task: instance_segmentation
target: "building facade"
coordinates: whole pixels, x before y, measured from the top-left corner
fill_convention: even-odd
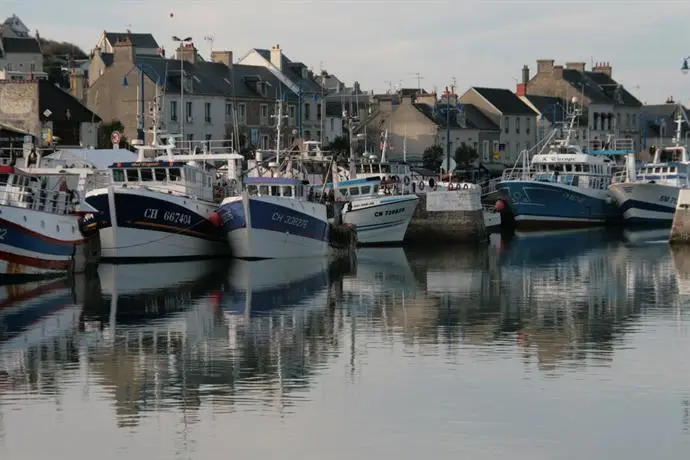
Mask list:
[[[35,78],[45,78],[42,52],[38,38],[30,36],[28,27],[17,17],[13,16],[5,20],[0,29],[0,80],[23,80]]]
[[[507,89],[476,87],[472,87],[460,97],[461,104],[471,104],[476,107],[491,121],[500,128],[500,134],[497,153],[495,146],[492,146],[494,160],[509,164],[514,163],[518,158],[521,151],[533,148],[536,143],[536,125],[537,113],[514,93]]]

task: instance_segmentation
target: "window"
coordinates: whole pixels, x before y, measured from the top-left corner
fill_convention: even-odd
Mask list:
[[[336,119],[332,118],[330,120],[330,128],[331,132],[334,132],[335,130],[335,126],[334,128],[335,122],[335,120]]]
[[[242,103],[241,103],[239,104],[238,105],[238,123],[244,125],[246,122],[246,104]]]
[[[305,103],[304,106],[304,119],[306,120],[310,120],[311,116],[311,108],[310,103]]]
[[[204,119],[206,123],[210,123],[211,121],[211,104],[210,102],[206,102],[204,105]]]
[[[212,134],[206,134],[205,137],[205,141],[209,142],[212,138]]]
[[[232,119],[233,115],[233,106],[231,102],[227,102],[225,105],[225,111],[226,119]]]
[[[288,108],[288,112],[289,118],[294,119],[295,117],[296,112],[296,108],[294,105],[290,105]]]
[[[289,197],[293,196],[292,189],[292,187],[290,186],[283,186],[282,191],[282,196],[287,197]]]
[[[618,113],[616,115],[616,129],[620,129],[621,125],[621,115],[622,114]]]
[[[11,63],[7,63],[6,66],[6,70],[8,71],[12,71],[13,69],[13,67]]]
[[[178,105],[176,100],[171,100],[170,103],[170,120],[174,122],[178,120]]]
[[[371,187],[369,186],[362,186],[361,189],[361,194],[370,194],[371,192]]]
[[[508,133],[509,131],[509,127],[510,125],[509,120],[510,122],[509,117],[505,117],[504,120],[504,129],[505,133]]]
[[[152,181],[153,179],[153,170],[151,169],[141,169],[140,174],[141,172],[141,180],[144,181]]]
[[[181,173],[179,168],[169,168],[169,180],[172,181],[178,181],[181,177]]]
[[[267,135],[261,135],[260,148],[264,150],[268,150],[269,148],[269,136]]]
[[[125,178],[124,173],[122,169],[113,169],[112,175],[114,183],[115,182],[124,182]],[[6,178],[4,182],[2,183],[6,182]]]
[[[631,116],[630,114],[626,114],[626,127],[628,128],[632,127],[631,122]]]
[[[187,141],[192,142],[193,142],[194,138],[194,134],[192,132],[191,134],[187,134]]]
[[[166,169],[160,168],[158,168],[154,170],[155,180],[158,181],[165,181],[166,179]]]
[[[637,129],[637,119],[636,114],[632,114],[632,127],[636,129]]]
[[[515,129],[516,133],[520,134],[520,119],[518,116],[515,120]]]
[[[525,121],[525,128],[526,134],[530,134],[531,126],[531,120],[530,118],[526,118]]]
[[[493,141],[492,150],[492,154],[493,154],[495,159],[499,159],[500,157],[500,148],[499,141]]]
[[[36,70],[36,65],[35,63],[31,63],[30,66],[30,70],[31,72],[35,72]]]
[[[323,102],[322,102],[317,105],[317,120],[321,120],[322,116]]]
[[[482,144],[482,153],[483,161],[490,161],[489,141],[485,140]]]
[[[192,112],[193,106],[191,101],[187,101],[185,104],[186,106],[185,113],[186,121],[192,121]]]
[[[127,180],[129,182],[136,182],[139,180],[139,176],[138,172],[140,172],[136,169],[128,169],[126,170]]]
[[[268,116],[268,108],[267,104],[261,104],[260,109],[260,114],[262,118],[267,118]]]
[[[307,131],[304,131],[304,138],[308,140],[311,140],[311,132],[309,130],[305,130]]]

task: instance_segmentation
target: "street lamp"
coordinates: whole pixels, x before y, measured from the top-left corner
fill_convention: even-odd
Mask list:
[[[683,63],[681,67],[681,70],[683,74],[688,74],[689,70],[690,72],[690,67],[688,63],[688,59],[690,59],[690,56],[687,57],[683,59]]]
[[[184,141],[184,125],[186,118],[184,103],[184,61],[182,51],[184,44],[192,41],[192,37],[187,37],[182,39],[176,36],[172,36],[172,41],[179,42],[180,50],[179,56],[180,62],[180,128],[180,132],[182,140]]]

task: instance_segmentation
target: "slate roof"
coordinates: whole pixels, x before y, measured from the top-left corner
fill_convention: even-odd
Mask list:
[[[42,53],[38,40],[34,38],[22,38],[2,37],[2,45],[5,53],[15,53],[38,54]]]
[[[649,105],[643,106],[641,116],[644,125],[647,129],[647,136],[652,137],[661,137],[661,126],[665,126],[664,131],[664,137],[674,137],[676,129],[675,116],[678,106],[676,103],[665,103],[667,104]],[[681,137],[685,137],[686,133],[690,132],[690,126],[686,123],[681,124]],[[683,107],[687,117],[690,119],[690,109]]]
[[[501,112],[508,115],[536,115],[536,113],[516,95],[511,91],[507,89],[478,87],[471,88],[478,93]]]
[[[191,94],[244,98],[254,98],[277,99],[282,92],[284,99],[290,101],[296,101],[296,96],[287,88],[265,67],[233,64],[229,69],[225,64],[205,61],[192,63],[184,61],[183,65],[185,73],[192,82]],[[135,57],[135,62],[152,81],[165,80],[161,83],[167,93],[180,94],[180,61],[157,56],[146,56],[140,55]],[[261,80],[268,84],[266,96],[262,96],[257,84]],[[132,80],[137,77],[132,75]]]
[[[48,80],[37,80],[39,97],[39,111],[41,121],[63,121],[80,122],[100,122],[101,118],[82,104],[72,96],[52,83]],[[47,118],[43,113],[48,109],[53,113]]]
[[[564,123],[567,104],[563,98],[548,96],[528,95],[526,97],[542,115],[545,118],[551,123]]]
[[[455,110],[450,111],[447,118],[444,104],[441,105],[439,109],[435,109],[427,104],[420,103],[412,105],[441,129],[446,129],[447,125],[446,121],[449,120],[451,129],[463,129],[462,125],[458,122],[458,112]],[[488,130],[499,130],[499,127],[489,119],[477,108],[471,104],[461,104],[459,105],[465,116],[465,126],[467,129]]]
[[[585,96],[596,104],[614,104],[635,107],[641,107],[642,103],[630,93],[621,85],[606,74],[597,72],[586,71],[584,73],[574,69],[563,69],[563,79],[567,81],[570,85],[578,91],[583,91]]]
[[[105,36],[112,47],[118,40],[130,39],[135,48],[161,48],[151,33],[146,33],[113,32],[106,32]]]
[[[321,93],[321,86],[310,78],[302,78],[300,68],[307,68],[302,62],[293,62],[283,54],[281,64],[282,73],[291,81],[302,88],[302,92],[313,93]],[[254,50],[265,59],[270,62],[271,58],[271,51],[266,49],[255,49]]]

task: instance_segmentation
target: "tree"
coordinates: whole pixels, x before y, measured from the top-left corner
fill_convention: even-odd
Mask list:
[[[39,42],[43,53],[43,66],[44,70],[48,75],[50,81],[58,84],[62,87],[69,87],[69,74],[63,70],[70,68],[74,60],[86,59],[88,57],[84,51],[76,45],[66,42],[61,42],[39,38]]]
[[[475,161],[479,157],[478,153],[476,149],[464,143],[462,143],[455,151],[454,159],[457,165],[462,165],[466,167],[471,163]]]
[[[350,145],[349,144],[349,138],[345,136],[336,136],[329,144],[325,149],[329,151],[335,156],[340,156],[345,157],[349,156]]]
[[[435,172],[439,171],[441,166],[443,162],[443,148],[439,145],[431,145],[424,150],[423,155],[422,161],[425,168]]]
[[[97,136],[97,142],[98,148],[111,148],[113,144],[112,145],[111,136],[113,131],[117,131],[120,132],[120,145],[128,142],[123,133],[125,128],[123,124],[118,120],[113,120],[108,123],[103,123],[99,126]]]

